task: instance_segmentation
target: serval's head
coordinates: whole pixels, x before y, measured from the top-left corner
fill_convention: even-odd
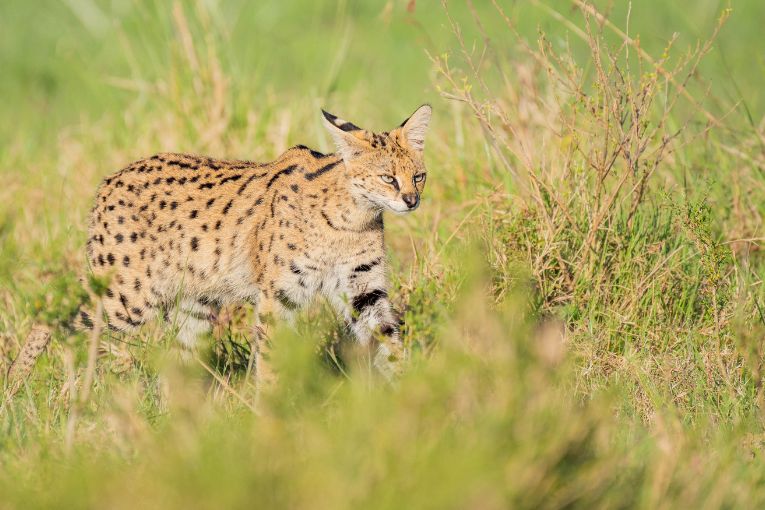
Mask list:
[[[432,112],[430,105],[422,105],[398,127],[389,132],[375,133],[362,129],[350,122],[341,119],[323,110],[325,124],[337,145],[338,151],[344,160],[350,189],[357,201],[374,209],[386,209],[399,213],[411,212],[419,206],[420,196],[425,186],[426,174],[423,155],[425,135]]]

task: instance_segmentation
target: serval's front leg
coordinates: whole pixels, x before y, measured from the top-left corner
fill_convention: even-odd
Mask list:
[[[383,256],[351,268],[337,287],[339,293],[329,298],[348,323],[358,342],[362,345],[369,345],[371,341],[375,342],[376,352],[374,362],[377,369],[388,378],[400,372],[405,353],[400,336],[399,323],[388,297]],[[379,335],[374,334],[379,330]]]

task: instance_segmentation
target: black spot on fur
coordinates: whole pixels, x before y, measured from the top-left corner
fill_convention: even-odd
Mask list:
[[[129,267],[130,263],[130,259],[129,256],[125,255],[122,262],[124,267]]]
[[[94,324],[88,313],[84,311],[80,311],[80,314],[81,322],[84,327],[89,329],[94,327]]]
[[[327,164],[313,172],[308,173],[304,175],[304,179],[311,181],[331,170],[340,163],[340,160]]]
[[[199,246],[199,240],[197,237],[193,237],[190,242],[190,244],[192,251],[197,251]]]
[[[246,189],[253,180],[259,178],[263,177],[267,175],[267,171],[263,173],[259,174],[254,174],[250,175],[246,181],[240,186],[237,192],[238,195],[241,195]]]
[[[311,155],[315,158],[320,159],[326,157],[327,157],[327,155],[301,144],[294,147],[292,148],[294,149],[305,150],[309,151]]]
[[[225,215],[227,214],[231,207],[233,203],[233,199],[231,199],[227,204],[222,211],[222,214]]]
[[[291,165],[286,168],[279,171],[270,178],[266,186],[267,190],[273,185],[276,180],[283,176],[288,175],[294,172],[297,167],[296,165]]]
[[[279,303],[285,308],[292,311],[296,310],[300,306],[296,302],[289,298],[284,290],[280,289],[275,292],[274,296]]]
[[[198,303],[205,306],[210,306],[217,307],[221,306],[221,302],[216,299],[206,296],[202,296],[197,299]]]
[[[238,180],[243,176],[240,174],[235,174],[237,175],[232,175],[224,178],[218,183],[221,185],[225,184],[227,182],[233,182]]]
[[[356,272],[367,272],[369,271],[381,261],[377,259],[368,263],[362,264],[358,266],[355,267],[353,271]]]
[[[373,306],[379,299],[387,297],[387,291],[380,289],[375,289],[373,291],[361,294],[353,298],[352,302],[352,306],[355,311],[360,314],[367,308]]]

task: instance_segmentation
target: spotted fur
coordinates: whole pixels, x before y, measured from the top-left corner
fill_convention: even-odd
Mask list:
[[[111,284],[104,297],[105,318],[110,329],[131,331],[160,314],[177,318],[179,341],[192,349],[199,335],[208,330],[218,305],[247,302],[257,305],[267,299],[275,303],[279,312],[288,317],[318,296],[323,294],[348,323],[360,343],[369,343],[375,330],[381,331],[378,362],[381,367],[402,354],[397,323],[388,300],[382,211],[405,213],[417,208],[425,184],[424,137],[432,110],[426,104],[391,132],[373,133],[323,111],[324,122],[339,150],[333,154],[323,154],[304,146],[293,147],[270,163],[215,159],[195,155],[163,153],[135,162],[102,181],[90,219],[87,255],[94,275],[109,275]],[[92,317],[85,311],[81,313],[82,325],[92,325]]]

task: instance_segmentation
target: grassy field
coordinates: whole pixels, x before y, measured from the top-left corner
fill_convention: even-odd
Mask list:
[[[70,0],[35,2],[12,0],[0,4],[0,369],[0,508],[500,508],[757,508],[765,505],[765,261],[759,251],[765,236],[765,40],[761,35],[765,4],[755,0],[588,3],[573,0],[516,2],[328,1],[248,2],[244,0],[183,2]],[[344,329],[321,302],[302,315],[295,328],[275,330],[273,356],[280,384],[259,396],[245,374],[249,310],[229,310],[198,361],[180,365],[171,353],[172,335],[156,324],[129,338],[102,334],[93,384],[88,384],[88,337],[65,328],[84,293],[86,219],[100,179],[131,161],[163,150],[267,161],[295,143],[331,150],[319,118],[321,106],[370,130],[390,130],[424,101],[434,105],[434,117],[425,152],[430,177],[421,208],[414,215],[386,218],[393,300],[404,312],[410,361],[400,380],[388,385],[371,371],[368,354],[355,352]],[[15,394],[6,373],[36,323],[53,328],[53,338]]]

